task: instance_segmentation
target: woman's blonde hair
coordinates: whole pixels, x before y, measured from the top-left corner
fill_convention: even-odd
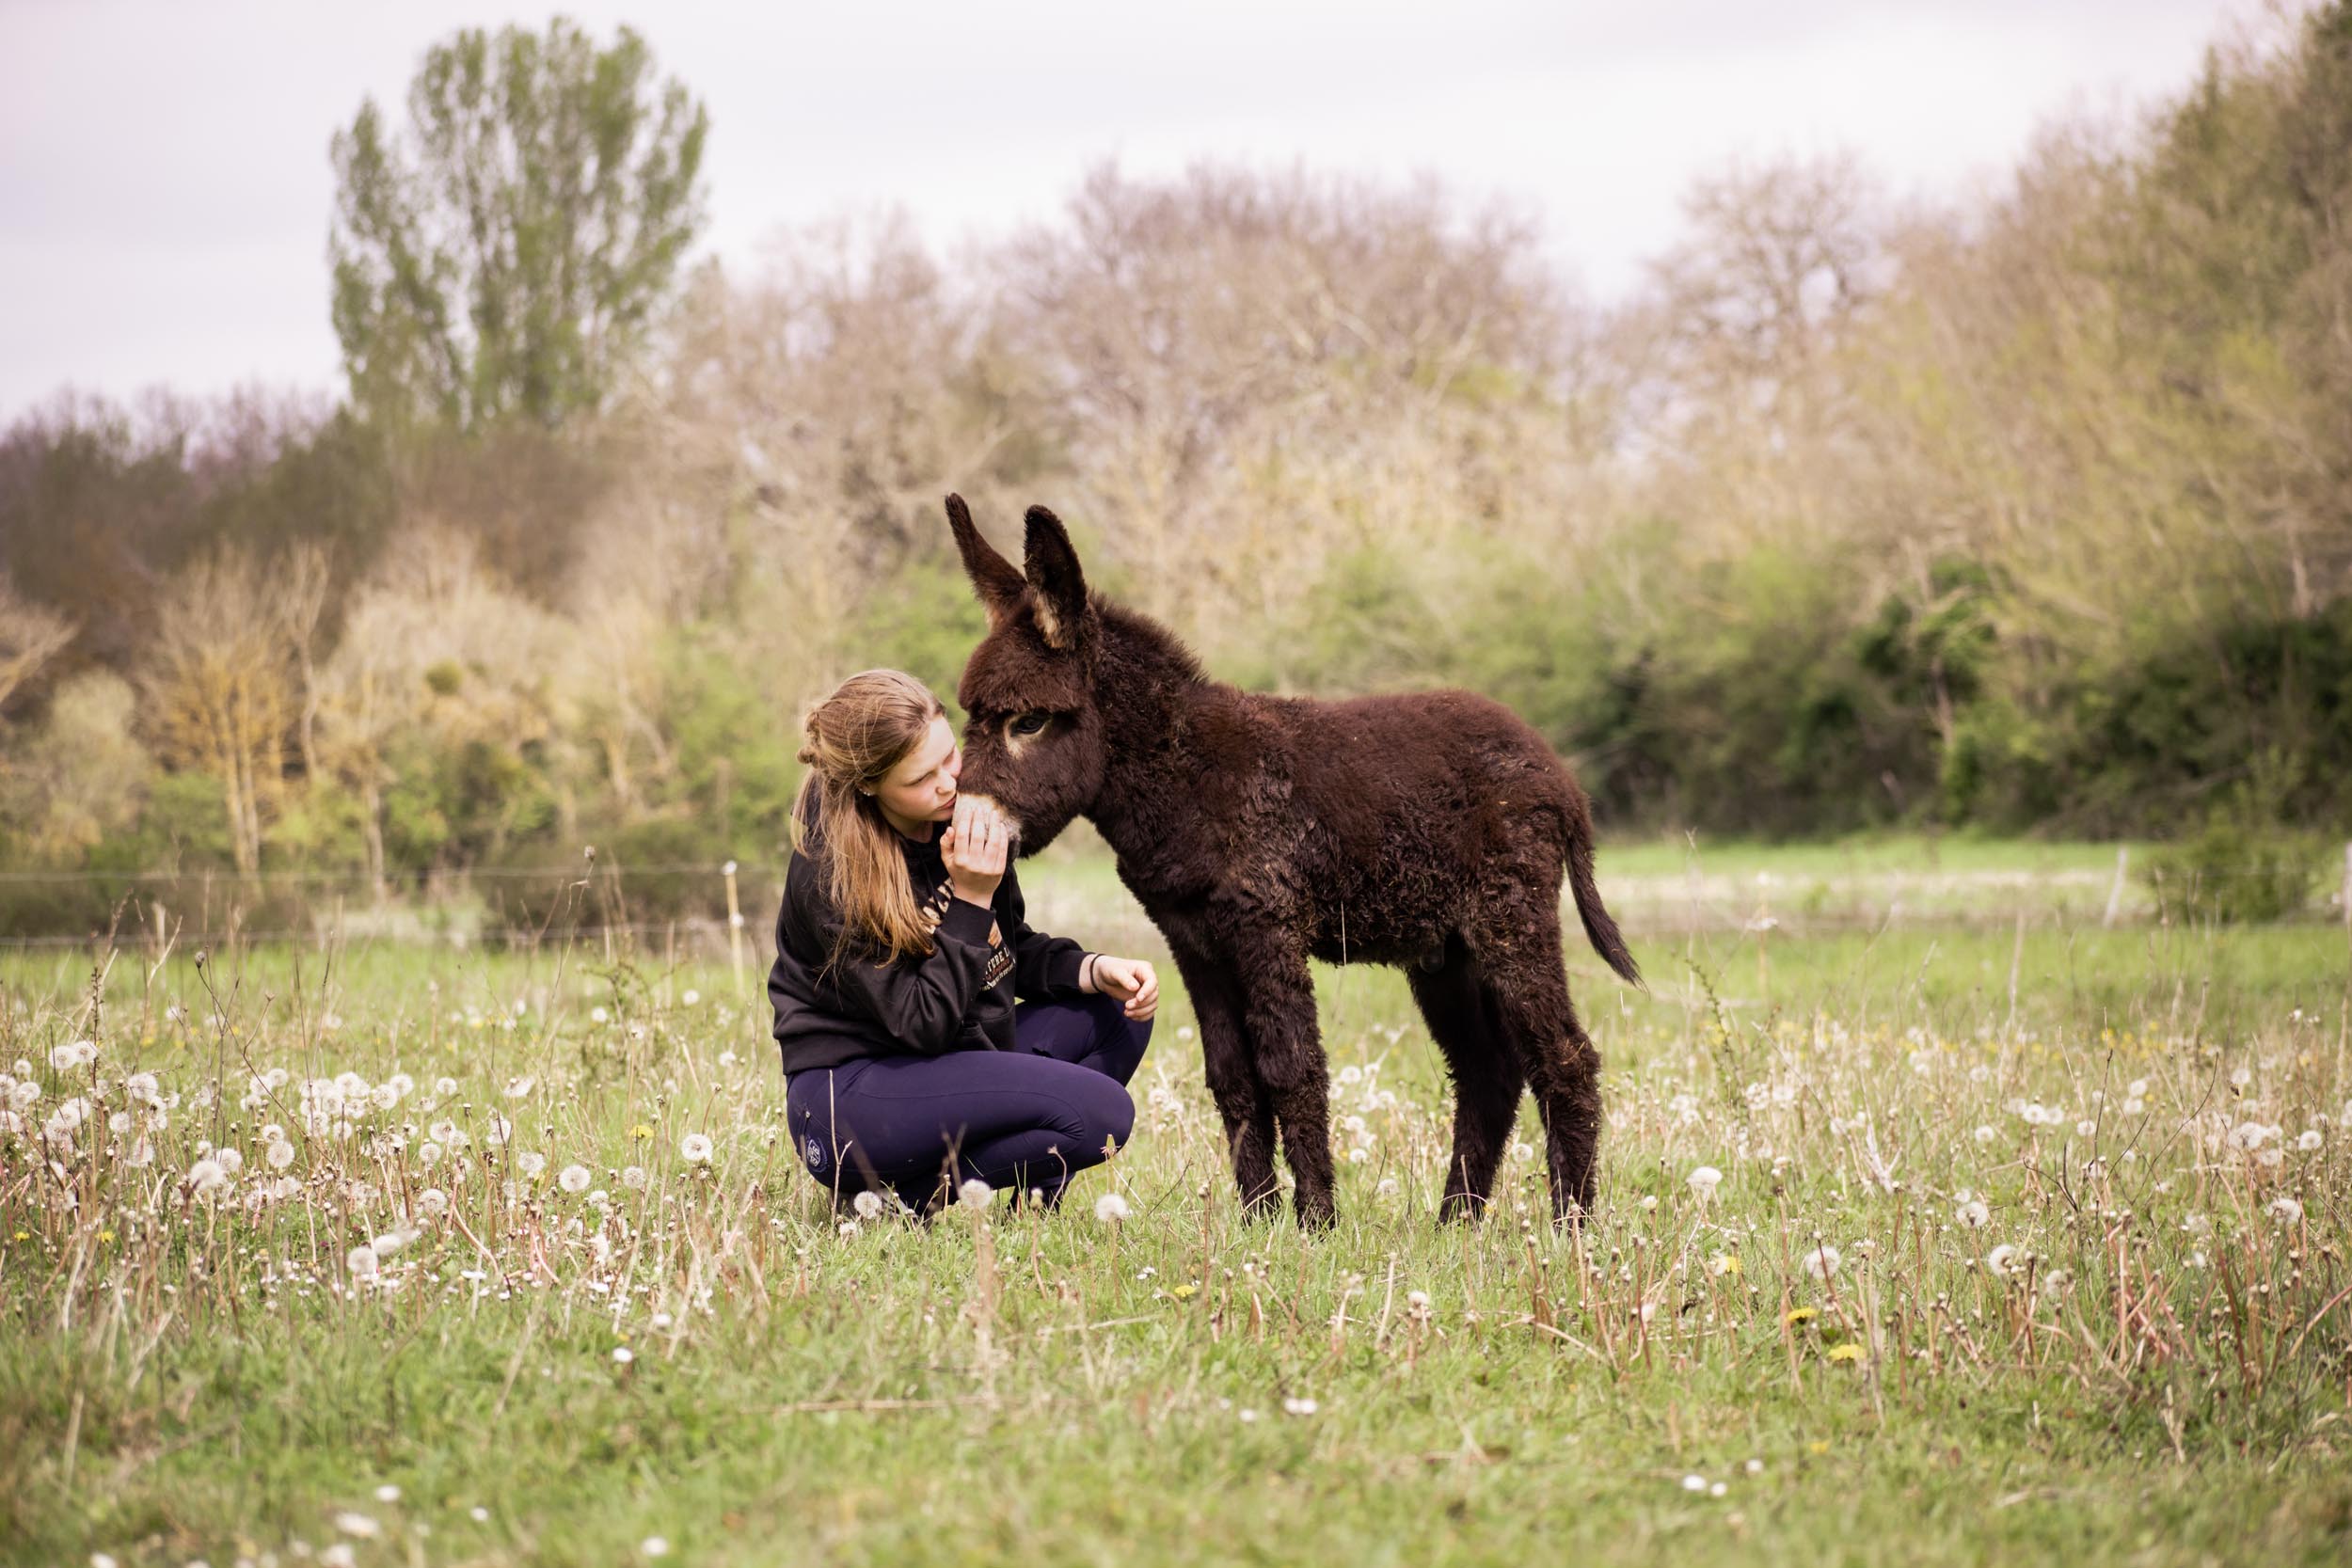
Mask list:
[[[873,789],[920,743],[946,707],[922,681],[900,671],[882,669],[855,673],[806,710],[803,721],[804,742],[798,758],[808,767],[792,808],[792,844],[823,868],[833,902],[845,917],[827,968],[853,942],[868,945],[883,963],[909,954],[927,956],[932,952],[932,919],[918,904],[898,842],[900,836],[884,816]]]

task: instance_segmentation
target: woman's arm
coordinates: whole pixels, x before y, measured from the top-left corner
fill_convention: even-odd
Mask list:
[[[997,903],[1000,925],[1015,955],[1014,993],[1026,1001],[1050,998],[1072,999],[1083,994],[1081,969],[1088,955],[1076,942],[1033,930],[1025,922],[1024,899],[1009,863],[1000,887]]]
[[[908,954],[880,964],[853,942],[825,972],[822,988],[844,1006],[875,1022],[906,1049],[923,1054],[942,1054],[953,1046],[982,989],[990,951],[991,910],[961,899],[952,899],[934,933],[930,955]],[[806,875],[787,877],[787,894],[817,957],[814,966],[822,969],[843,920],[818,885],[821,876],[809,864]]]

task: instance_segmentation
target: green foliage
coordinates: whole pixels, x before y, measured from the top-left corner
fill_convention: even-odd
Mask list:
[[[397,141],[372,100],[331,144],[337,181],[332,313],[357,405],[395,427],[421,420],[477,429],[511,414],[549,425],[598,406],[642,340],[704,217],[698,179],[708,117],[677,81],[657,82],[651,50],[627,26],[600,49],[577,25],[558,17],[542,35],[509,25],[495,35],[467,28],[430,49],[409,90],[410,136]]]
[[[2274,752],[2258,760],[2253,778],[2215,805],[2198,833],[2152,852],[2140,872],[2155,899],[2161,917],[2169,921],[2239,923],[2274,921],[2301,911],[2320,884],[2328,847],[2314,835],[2281,825],[2280,812],[2292,788],[2298,763],[2284,753]]]
[[[445,746],[421,734],[406,736],[388,758],[395,781],[384,793],[384,835],[389,864],[413,872],[495,860],[512,846],[539,836],[556,821],[556,792],[541,765],[538,750],[479,736]]]
[[[925,556],[868,593],[846,640],[851,663],[843,674],[864,668],[898,668],[924,681],[954,711],[959,712],[957,690],[968,655],[987,632],[986,617],[959,565],[945,559]]]

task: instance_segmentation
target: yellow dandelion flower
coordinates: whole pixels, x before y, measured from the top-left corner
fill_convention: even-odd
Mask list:
[[[116,1233],[110,1229],[100,1230],[97,1239],[103,1243],[112,1243],[116,1239]]]
[[[1814,1456],[1826,1455],[1830,1450],[1830,1443],[1817,1440],[1808,1444],[1808,1452]]]
[[[1832,1362],[1842,1363],[1861,1361],[1865,1353],[1859,1344],[1846,1343],[1832,1347],[1826,1354],[1826,1359]]]
[[[1189,1282],[1174,1286],[1170,1291],[1171,1296],[1178,1301],[1188,1300],[1198,1292],[1199,1287],[1194,1283]]]
[[[30,1233],[23,1229],[18,1229],[13,1234],[12,1241],[19,1243],[30,1240]]]
[[[1801,1307],[1789,1310],[1785,1316],[1784,1323],[1794,1325],[1811,1322],[1820,1316],[1819,1309],[1811,1307]]]
[[[654,1135],[654,1131],[650,1125],[641,1122],[631,1127],[627,1135],[631,1139],[637,1141],[650,1140]]]

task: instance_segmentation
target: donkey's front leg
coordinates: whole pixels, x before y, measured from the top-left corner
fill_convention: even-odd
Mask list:
[[[1255,1050],[1259,1080],[1265,1085],[1295,1186],[1295,1199],[1299,1225],[1307,1228],[1328,1228],[1336,1220],[1333,1164],[1329,1140],[1327,1066],[1320,1039],[1311,978],[1302,956],[1289,962],[1252,969],[1242,977],[1248,1006],[1248,1025]]]
[[[1170,946],[1198,1020],[1206,1079],[1221,1118],[1240,1198],[1250,1218],[1270,1217],[1279,1205],[1279,1188],[1274,1170],[1275,1119],[1266,1090],[1258,1079],[1237,999],[1220,962],[1172,937]]]

